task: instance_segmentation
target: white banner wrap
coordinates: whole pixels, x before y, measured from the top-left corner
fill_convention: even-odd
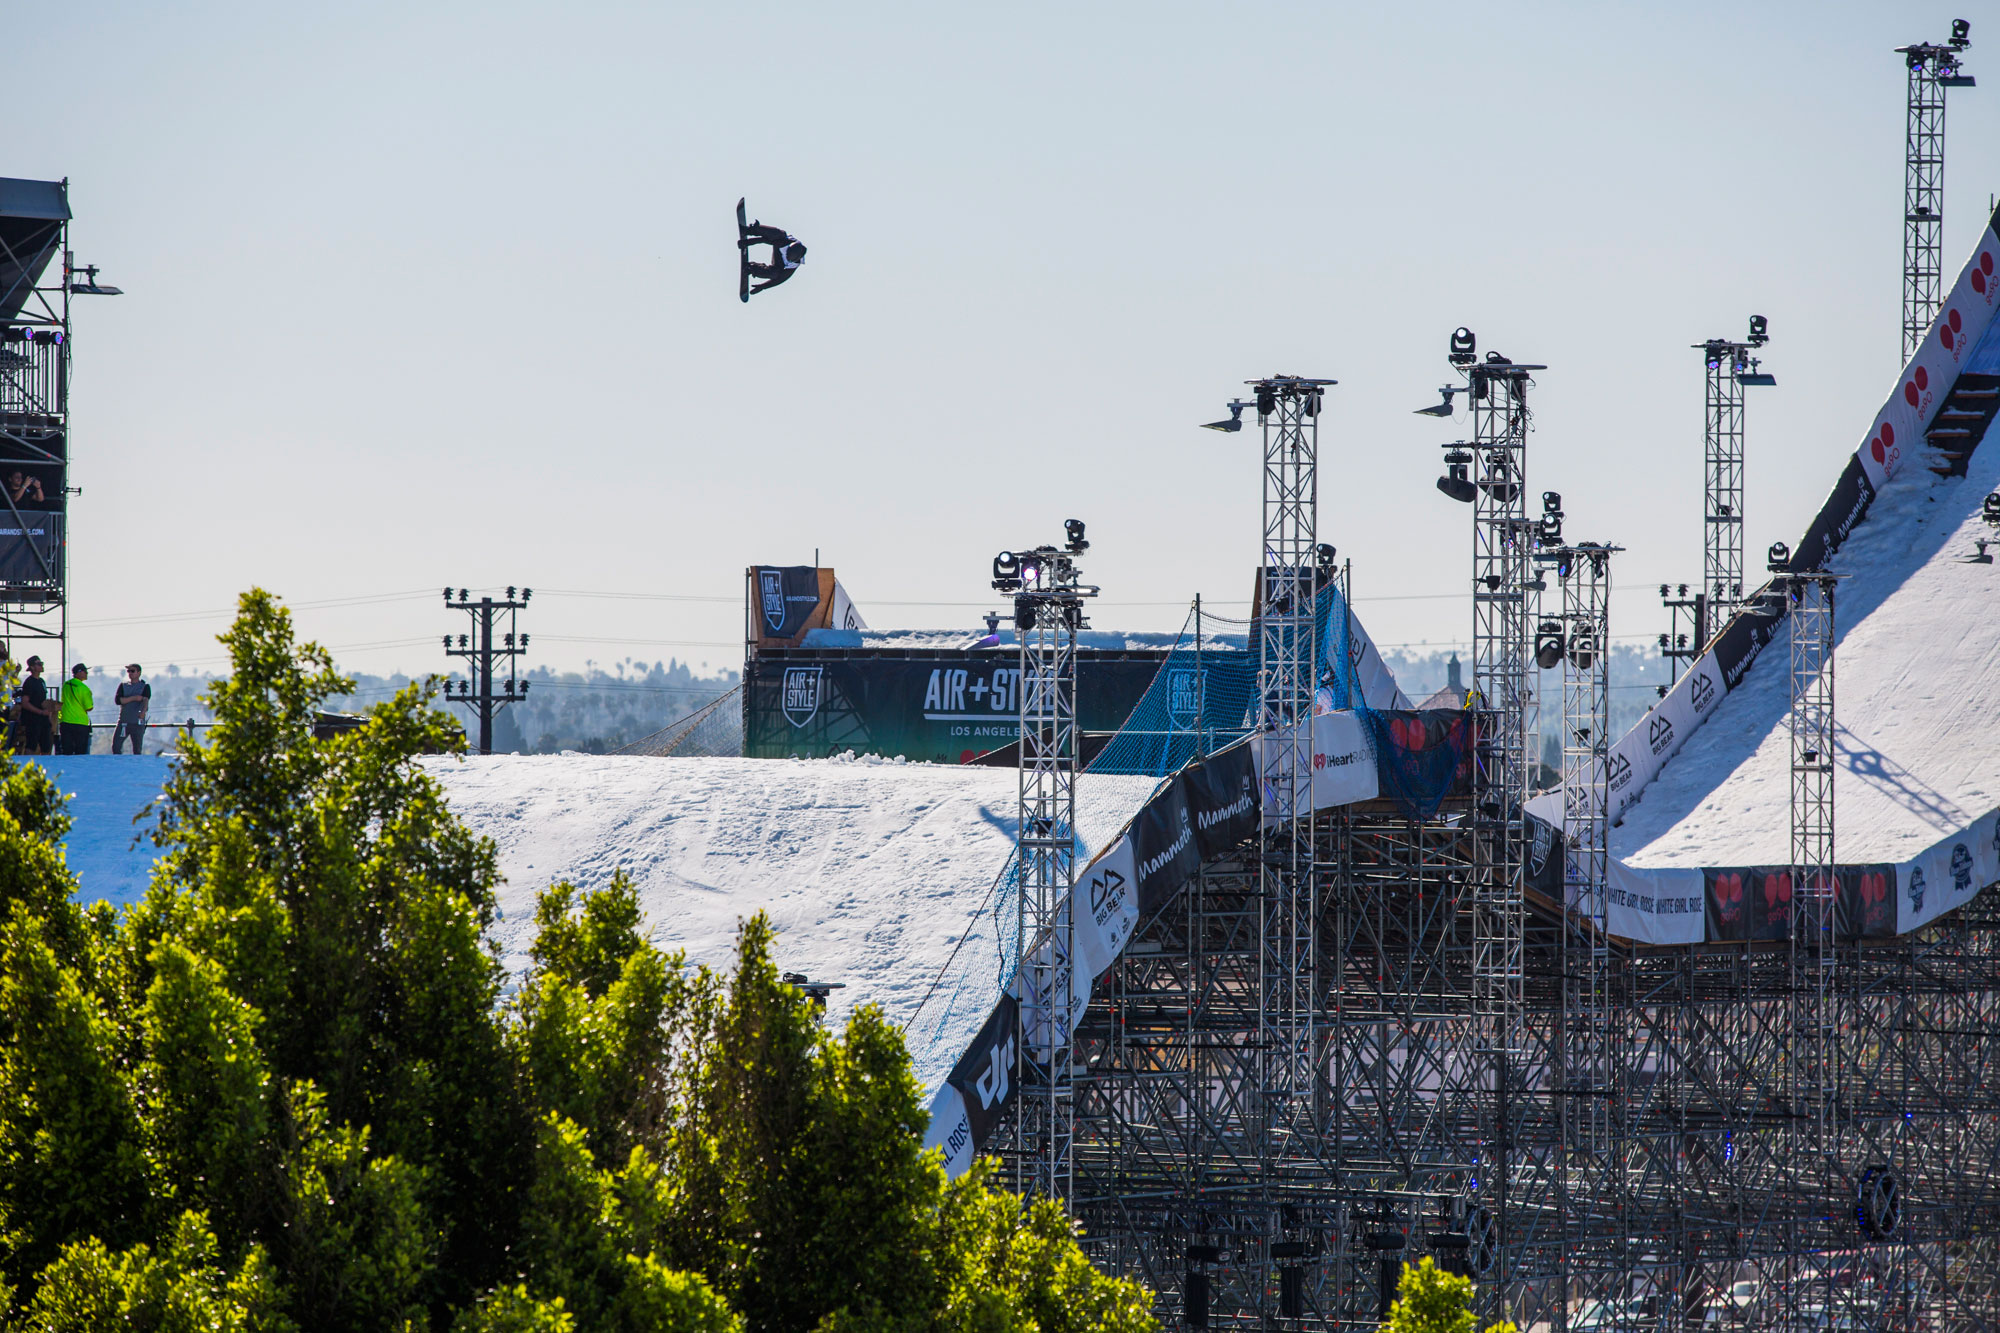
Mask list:
[[[1122,833],[1111,847],[1090,864],[1078,879],[1077,897],[1088,909],[1077,920],[1075,950],[1080,975],[1093,979],[1102,974],[1121,953],[1138,919],[1138,897],[1132,839]]]
[[[1294,803],[1302,805],[1308,790],[1313,809],[1325,809],[1375,798],[1379,793],[1379,780],[1365,723],[1356,712],[1342,711],[1319,714],[1285,731],[1252,738],[1262,795],[1263,819],[1267,826],[1291,818]],[[1288,745],[1294,751],[1289,765],[1281,763]],[[1287,782],[1296,782],[1299,790],[1296,802]]]
[[[970,1168],[974,1157],[973,1137],[963,1098],[949,1083],[944,1083],[932,1098],[930,1109],[930,1120],[923,1143],[925,1149],[938,1148],[943,1152],[945,1167],[950,1178],[957,1178]]]
[[[1633,870],[1615,858],[1609,858],[1607,902],[1608,932],[1614,936],[1646,944],[1690,944],[1702,942],[1705,934],[1704,877],[1700,869]]]
[[[2000,847],[1994,843],[2000,831],[2000,816],[1990,811],[1962,832],[1940,840],[1918,856],[1897,866],[1897,932],[1906,934],[1971,901],[1986,886],[2000,881]]]

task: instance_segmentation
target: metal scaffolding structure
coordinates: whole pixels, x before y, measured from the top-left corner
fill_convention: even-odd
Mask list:
[[[1020,961],[1024,994],[1036,998],[1026,1038],[1016,1050],[1016,1075],[1021,1092],[1013,1158],[1015,1188],[1066,1202],[1071,1198],[1074,1137],[1074,1059],[1070,1007],[1075,932],[1066,905],[1076,877],[1076,783],[1080,757],[1076,707],[1077,633],[1086,626],[1083,602],[1098,590],[1083,583],[1075,561],[1089,546],[1082,521],[1068,519],[1066,546],[1000,553],[993,563],[993,588],[1013,596],[1019,660],[1016,688],[1020,738],[1016,861],[1020,905],[1012,956]]]
[[[27,657],[35,644],[54,644],[56,665],[67,663],[69,496],[80,492],[69,484],[72,297],[122,294],[119,288],[98,282],[96,266],[78,266],[70,249],[68,181],[0,180],[0,471],[9,483],[0,487],[7,536],[0,543],[0,644],[8,645],[16,660]]]
[[[1962,53],[1969,45],[1969,26],[1965,20],[1955,20],[1947,44],[1916,44],[1896,49],[1904,57],[1907,71],[1905,186],[1903,241],[1902,357],[1906,363],[1926,336],[1941,304],[1941,246],[1946,100],[1947,88],[1974,86],[1974,79],[1963,70]]]
[[[1474,1277],[1482,1314],[1567,1333],[1839,1328],[1964,1333],[2000,1326],[2000,914],[1990,894],[1913,933],[1864,939],[1841,914],[1872,891],[1865,868],[1831,876],[1832,616],[1827,580],[1788,572],[1754,603],[1793,619],[1797,820],[1792,865],[1761,869],[1753,893],[1798,896],[1788,939],[1637,946],[1605,930],[1617,886],[1606,847],[1610,548],[1563,540],[1560,496],[1531,521],[1524,506],[1527,366],[1473,360],[1466,333],[1465,388],[1475,413],[1472,438],[1450,448],[1441,490],[1474,506],[1479,639],[1471,710],[1429,720],[1466,729],[1471,758],[1431,810],[1386,797],[1319,813],[1206,860],[1191,883],[1145,917],[1096,986],[1070,1043],[1070,1208],[1096,1261],[1150,1284],[1171,1327],[1367,1331],[1379,1326],[1403,1263],[1427,1256]],[[1266,491],[1293,505],[1289,528],[1266,519],[1259,636],[1296,603],[1311,546],[1310,476],[1270,468],[1313,452],[1303,395],[1289,417],[1272,397],[1266,423]],[[1560,898],[1543,871],[1560,831],[1523,816],[1537,664],[1563,667]],[[1266,647],[1263,708],[1297,707],[1317,668],[1280,635]],[[1022,1178],[1040,1170],[1055,1098],[1024,1098],[1002,1155]],[[1378,747],[1398,720],[1373,718]]]

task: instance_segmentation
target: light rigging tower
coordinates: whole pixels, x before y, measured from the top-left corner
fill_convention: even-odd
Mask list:
[[[1479,361],[1473,332],[1461,326],[1451,337],[1449,361],[1464,376],[1473,438],[1446,447],[1447,473],[1437,484],[1446,495],[1473,505],[1473,703],[1478,739],[1474,754],[1473,1005],[1479,1028],[1477,1057],[1491,1070],[1494,1114],[1485,1152],[1502,1257],[1498,1278],[1505,1283],[1510,1232],[1507,1199],[1513,1129],[1527,1043],[1525,1024],[1525,877],[1527,838],[1524,809],[1535,750],[1537,698],[1530,635],[1540,582],[1529,567],[1538,525],[1527,517],[1525,451],[1532,420],[1526,396],[1541,365],[1515,363],[1495,351]]]
[[[1906,364],[1927,334],[1941,304],[1941,246],[1946,98],[1948,88],[1975,86],[1975,79],[1962,68],[1962,54],[1969,45],[1969,22],[1956,19],[1947,44],[1916,44],[1896,49],[1905,59],[1907,74],[1906,147],[1902,304],[1902,358]]]
[[[1671,616],[1671,631],[1661,642],[1662,654],[1673,661],[1698,659],[1713,634],[1744,597],[1744,388],[1769,387],[1777,383],[1752,353],[1768,343],[1768,321],[1762,315],[1752,315],[1745,341],[1712,338],[1693,347],[1703,354],[1705,374],[1704,415],[1704,583],[1692,599],[1671,597],[1663,584],[1662,599]],[[1689,614],[1692,634],[1682,630],[1683,614]]]
[[[992,561],[993,588],[1012,595],[1020,655],[1016,685],[1019,725],[1017,860],[1021,908],[1013,947],[1021,969],[1027,1039],[1016,1047],[1021,1109],[1015,1120],[1017,1189],[1039,1193],[1068,1205],[1073,1177],[1074,1125],[1072,974],[1074,923],[1065,905],[1076,880],[1076,779],[1080,764],[1076,709],[1077,633],[1087,626],[1083,603],[1099,590],[1083,583],[1075,560],[1089,547],[1082,520],[1065,521],[1066,545],[1002,552]]]
[[[1558,577],[1561,611],[1537,624],[1536,665],[1544,670],[1562,666],[1562,782],[1565,916],[1560,945],[1561,995],[1557,1109],[1563,1153],[1556,1183],[1566,1248],[1608,1241],[1621,1254],[1630,1230],[1631,1200],[1624,1173],[1627,1156],[1624,1055],[1630,1035],[1622,1030],[1626,1016],[1615,993],[1608,927],[1608,684],[1610,557],[1622,548],[1594,543],[1564,542],[1561,495],[1544,492],[1537,564]],[[1595,1222],[1572,1231],[1585,1218]]]

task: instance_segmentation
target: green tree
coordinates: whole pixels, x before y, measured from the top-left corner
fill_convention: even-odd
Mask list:
[[[94,1237],[67,1246],[44,1273],[35,1296],[18,1326],[25,1333],[100,1333],[111,1328],[134,1333],[293,1333],[283,1314],[275,1273],[260,1249],[253,1249],[233,1269],[222,1262],[217,1242],[201,1213],[188,1211],[176,1219],[156,1252],[144,1243],[115,1254]]]
[[[1382,1328],[1384,1333],[1475,1333],[1477,1321],[1470,1309],[1474,1286],[1469,1278],[1440,1269],[1428,1255],[1418,1264],[1405,1264],[1398,1282],[1398,1295]],[[1505,1321],[1489,1325],[1485,1333],[1516,1333],[1514,1324]]]
[[[371,710],[364,726],[327,740],[313,737],[312,721],[326,699],[351,688],[319,646],[295,641],[288,612],[268,593],[252,590],[225,636],[233,671],[205,696],[217,721],[204,740],[185,749],[164,792],[157,835],[164,848],[152,888],[129,922],[134,991],[151,993],[169,941],[214,963],[218,982],[241,1005],[210,1038],[224,1044],[249,1023],[263,1067],[280,1085],[311,1084],[314,1125],[277,1124],[295,1144],[338,1143],[352,1129],[367,1159],[396,1159],[439,1241],[423,1303],[455,1306],[505,1272],[518,1199],[514,1181],[532,1138],[495,1013],[503,975],[485,932],[496,917],[494,849],[451,816],[438,783],[415,761],[420,755],[462,749],[462,735],[429,705],[431,686],[413,685]],[[178,1122],[186,1143],[172,1151],[197,1154],[223,1130]],[[281,1272],[309,1251],[272,1244]],[[253,1109],[240,1101],[231,1113],[241,1133],[253,1129]],[[293,1176],[325,1166],[294,1158]],[[276,1198],[256,1224],[272,1225]]]

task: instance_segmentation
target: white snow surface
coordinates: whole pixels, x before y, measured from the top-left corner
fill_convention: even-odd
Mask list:
[[[990,891],[1013,851],[1019,778],[1015,769],[904,764],[868,759],[792,760],[508,755],[424,761],[444,784],[452,811],[498,845],[505,882],[498,934],[510,972],[526,966],[536,893],[559,879],[587,889],[605,885],[621,867],[634,880],[654,943],[686,952],[689,962],[725,969],[732,959],[738,921],[763,909],[779,931],[774,960],[781,969],[843,984],[828,1005],[836,1024],[859,1002],[873,1002],[897,1023],[910,1023],[935,982],[937,990],[909,1034],[920,1077],[931,1088],[939,1084],[999,997],[999,964]],[[1079,803],[1096,816],[1079,822],[1093,850],[1143,803],[1157,779],[1088,775],[1079,780]]]
[[[1844,577],[1836,589],[1836,858],[1843,864],[1904,861],[2000,805],[2000,741],[1992,725],[2000,695],[2000,564],[1965,563],[1976,539],[1996,536],[1979,518],[1981,501],[2000,484],[2000,449],[1991,442],[1973,454],[1968,478],[1941,479],[1915,458],[1884,486],[1828,567]],[[1665,767],[1609,838],[1611,852],[1635,868],[1759,865],[1789,861],[1789,630],[1782,628],[1708,720]]]
[[[829,1017],[838,1024],[857,1003],[875,1002],[907,1031],[920,1078],[933,1089],[962,1052],[999,996],[1000,965],[991,892],[1013,850],[1018,792],[1016,769],[902,764],[876,759],[785,760],[504,755],[420,761],[443,783],[452,812],[497,844],[503,876],[496,934],[510,973],[527,967],[536,894],[560,879],[587,890],[605,885],[621,867],[634,880],[652,941],[719,970],[731,964],[738,922],[760,909],[779,930],[774,960],[781,969],[844,984],[829,1000]],[[66,855],[85,901],[136,902],[158,853],[147,841],[134,846],[135,818],[159,794],[170,759],[87,756],[42,761],[71,800]],[[1078,784],[1080,833],[1093,852],[1107,842],[1155,789],[1155,778],[1084,774]]]

